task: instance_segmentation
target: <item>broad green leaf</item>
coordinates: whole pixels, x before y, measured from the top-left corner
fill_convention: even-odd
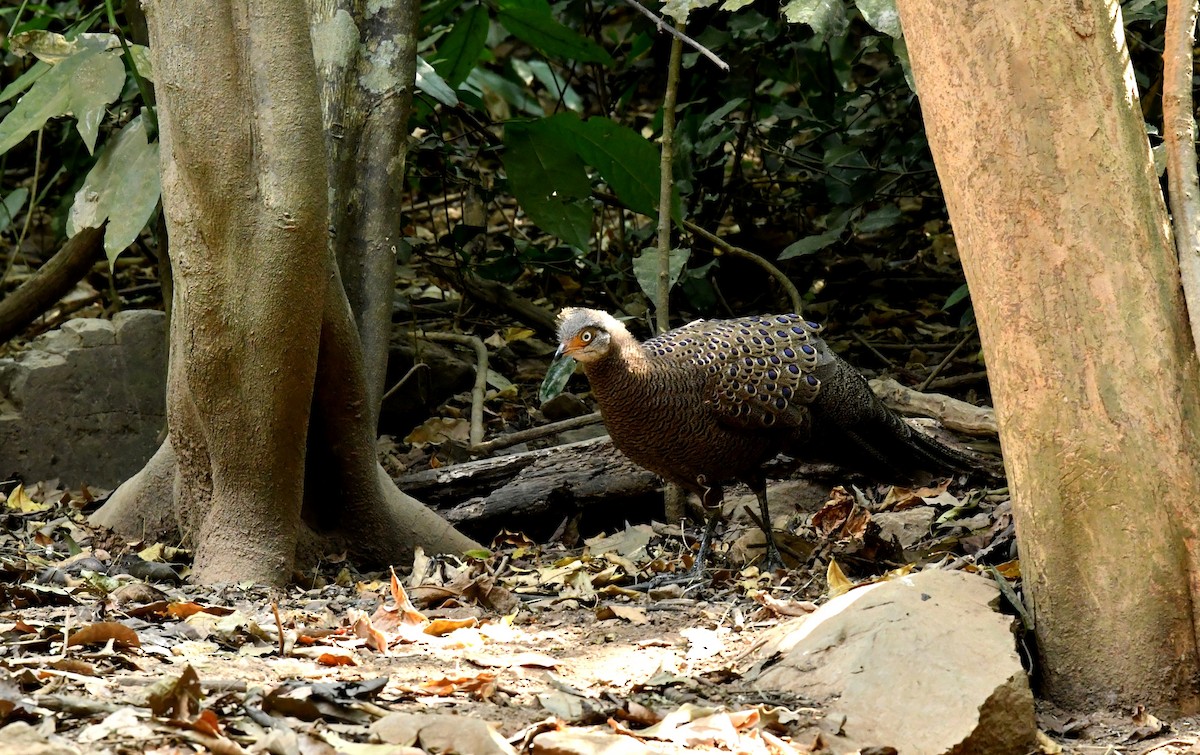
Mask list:
[[[510,187],[525,211],[538,226],[578,249],[588,249],[591,232],[592,212],[590,197],[591,186],[583,163],[573,148],[567,131],[549,119],[527,122],[511,122],[505,126],[503,162]]]
[[[657,249],[646,249],[638,256],[633,259],[633,269],[639,285],[648,298],[652,301],[656,301],[657,294],[659,263],[659,253]],[[687,248],[675,248],[669,252],[669,281],[668,290],[674,287],[683,271],[690,254],[691,250]]]
[[[593,41],[564,26],[553,17],[549,4],[544,0],[501,0],[497,18],[507,31],[549,56],[579,61],[601,63],[607,66],[612,64],[612,59],[606,51]]]
[[[44,74],[51,70],[51,65],[38,61],[14,81],[0,91],[0,103],[5,102],[29,88]]]
[[[539,389],[539,399],[543,404],[560,394],[573,374],[577,364],[576,360],[569,356],[562,356],[552,362],[548,368],[543,381]]]
[[[97,52],[121,47],[116,35],[105,33],[82,33],[71,39],[58,33],[41,30],[20,33],[12,36],[9,41],[9,50],[18,55],[33,54],[41,61],[51,64],[57,64],[86,49]]]
[[[476,65],[486,45],[488,31],[490,23],[487,7],[481,5],[476,5],[467,10],[439,44],[436,54],[430,59],[430,63],[441,78],[445,80],[451,88],[456,88],[465,81]]]
[[[454,106],[458,104],[458,97],[454,90],[437,73],[433,67],[418,55],[417,61],[416,82],[417,88],[429,95],[442,104],[448,106]]]
[[[40,128],[51,118],[73,113],[80,118],[79,129],[90,149],[94,146],[95,128],[102,117],[104,106],[119,96],[124,79],[124,72],[115,51],[106,51],[97,46],[83,46],[79,51],[55,65],[35,82],[0,124],[0,154],[6,152],[32,132]]]
[[[29,195],[29,189],[21,187],[14,190],[7,195],[0,204],[0,232],[6,231],[11,225],[14,218],[24,205]]]
[[[662,14],[671,18],[678,22],[686,22],[689,14],[693,11],[703,9],[715,4],[718,0],[668,0],[663,5],[661,9]]]
[[[119,97],[125,81],[125,70],[118,53],[106,53],[97,56],[79,69],[70,81],[70,107],[77,120],[77,128],[89,152],[93,152],[99,129],[106,113],[106,106]]]
[[[158,142],[148,143],[143,117],[139,115],[128,123],[117,135],[107,141],[77,194],[67,218],[67,232],[70,237],[83,228],[98,227],[107,219],[108,225],[105,235],[105,250],[110,263],[135,240],[148,221],[158,202],[160,191],[159,177]]]
[[[846,29],[848,24],[842,0],[790,0],[783,8],[783,14],[788,23],[801,23],[810,26],[817,37],[824,38],[831,36],[840,36]]]
[[[628,206],[635,211],[651,217],[657,216],[660,191],[660,169],[658,149],[641,135],[606,118],[595,117],[583,122],[572,113],[556,115],[551,119],[573,135],[573,147],[584,161],[595,168],[616,195]]]
[[[866,22],[873,28],[893,38],[900,38],[902,35],[900,18],[895,0],[855,0],[855,3]]]
[[[129,44],[130,55],[136,68],[138,75],[147,80],[153,82],[154,78],[153,67],[150,60],[148,48],[146,46],[135,44]]]
[[[721,6],[721,10],[728,12],[735,12],[742,9],[742,8],[752,4],[755,0],[726,0]]]

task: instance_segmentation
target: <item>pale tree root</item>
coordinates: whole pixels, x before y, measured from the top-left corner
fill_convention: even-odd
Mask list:
[[[348,553],[355,562],[367,566],[402,565],[410,561],[415,546],[419,545],[429,552],[460,554],[479,545],[456,530],[445,520],[422,503],[400,491],[382,468],[376,465],[376,486],[379,491],[378,508],[368,510],[332,530],[303,525],[298,536],[295,570],[305,571],[334,555]],[[128,539],[149,542],[179,542],[182,536],[174,493],[177,470],[175,454],[169,437],[142,470],[121,485],[89,520],[92,525],[105,527]],[[374,529],[359,529],[352,520],[365,521],[369,512]]]

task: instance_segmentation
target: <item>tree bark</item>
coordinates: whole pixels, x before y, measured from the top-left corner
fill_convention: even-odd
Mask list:
[[[279,585],[327,551],[345,550],[374,563],[397,563],[418,543],[437,551],[460,551],[475,545],[418,503],[402,495],[379,471],[359,340],[328,242],[327,176],[316,76],[305,6],[297,0],[225,0],[209,3],[157,0],[146,4],[160,112],[163,201],[170,237],[175,285],[168,384],[168,440],[145,469],[117,491],[92,520],[136,537],[180,537],[195,548],[194,574],[200,582],[256,581]]]
[[[416,69],[418,2],[410,0],[382,3],[368,12],[361,0],[309,0],[314,48],[321,87],[322,108],[330,167],[331,209],[335,254],[362,344],[369,410],[375,427],[385,386],[395,280],[396,252],[402,233],[401,199],[407,152],[407,124],[411,111]]]
[[[1037,7],[1013,0],[983,3],[900,0],[899,4],[927,130],[978,318],[1013,496],[1025,584],[1032,601],[1044,693],[1066,707],[1143,703],[1192,713],[1200,708],[1197,600],[1200,547],[1200,384],[1163,203],[1142,121],[1117,2],[1091,0]]]

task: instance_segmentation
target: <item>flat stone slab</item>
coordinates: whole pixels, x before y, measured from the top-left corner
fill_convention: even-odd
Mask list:
[[[81,483],[110,489],[139,470],[156,450],[165,426],[165,392],[167,361],[166,316],[160,311],[134,310],[119,313],[112,319],[75,319],[33,341],[29,349],[12,358],[0,359],[0,475],[17,477],[29,483],[57,478],[64,487],[77,488]]]
[[[902,755],[968,754],[997,755],[1032,751],[1036,736],[1033,697],[1015,647],[1011,618],[996,611],[1000,591],[991,580],[961,572],[927,570],[900,578],[858,588],[831,600],[809,616],[781,626],[753,654],[755,662],[746,675],[759,689],[789,691],[828,709],[836,752],[852,752],[865,747],[894,747]]]

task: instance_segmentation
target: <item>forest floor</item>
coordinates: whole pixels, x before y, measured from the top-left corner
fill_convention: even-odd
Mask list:
[[[824,753],[831,722],[818,704],[750,685],[743,676],[766,632],[816,608],[830,574],[814,572],[818,558],[774,574],[719,568],[728,546],[699,582],[633,590],[638,579],[684,569],[692,557],[669,526],[643,524],[588,541],[582,548],[535,544],[514,533],[498,540],[489,554],[463,561],[419,557],[392,573],[358,574],[332,562],[282,592],[251,585],[200,587],[186,583],[188,554],[161,544],[119,542],[83,523],[95,496],[40,486],[10,491],[0,514],[0,727],[0,753],[352,753],[659,752]],[[1196,721],[1161,723],[1146,711],[1064,713],[1039,704],[1042,752],[1180,755],[1200,752]],[[1004,495],[975,496],[973,508],[941,488],[910,493],[892,491],[873,509],[954,511],[973,510],[976,549],[1007,550],[1012,533]],[[877,545],[871,521],[887,524],[884,510],[864,518],[853,497],[835,492],[829,503],[795,529],[804,538],[835,531],[821,548],[826,557],[850,564]],[[932,526],[905,549],[917,561],[946,561],[947,542],[969,539],[968,527]]]

